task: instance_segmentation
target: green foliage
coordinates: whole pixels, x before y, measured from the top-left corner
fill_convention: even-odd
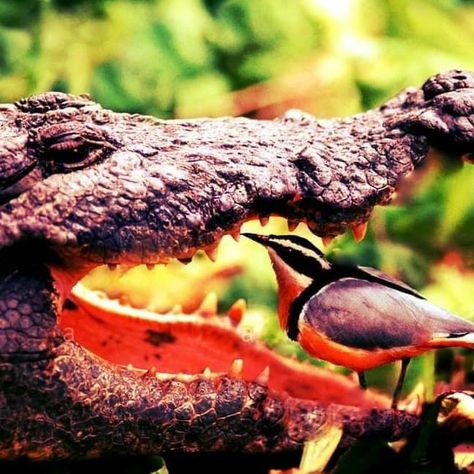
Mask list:
[[[360,104],[353,108],[372,106],[408,84],[416,84],[435,71],[452,67],[473,68],[474,7],[467,2],[427,0],[403,1],[356,0],[332,3],[326,0],[299,1],[279,0],[170,0],[23,0],[15,2],[0,0],[0,94],[3,100],[10,100],[43,90],[58,89],[74,93],[89,92],[104,105],[116,109],[168,116],[198,113],[222,114],[235,112],[228,95],[231,91],[287,74],[291,70],[301,70],[304,78],[310,68],[320,79],[308,96],[306,102],[309,108],[321,114],[345,112],[346,103]],[[342,89],[332,90],[332,84],[340,84],[342,78],[350,97],[334,109],[318,96],[322,92],[341,95]]]

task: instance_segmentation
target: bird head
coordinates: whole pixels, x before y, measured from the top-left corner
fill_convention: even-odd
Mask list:
[[[318,277],[321,271],[330,269],[331,265],[322,252],[313,244],[304,238],[293,235],[262,235],[250,233],[242,233],[242,235],[266,247],[273,262],[273,256],[277,257],[288,266],[295,270],[295,271],[313,279]]]
[[[284,330],[288,330],[288,323],[292,304],[301,293],[323,272],[330,269],[331,265],[325,258],[323,253],[309,241],[299,236],[287,235],[263,235],[248,233],[241,234],[267,248],[278,283],[278,310],[280,325]]]

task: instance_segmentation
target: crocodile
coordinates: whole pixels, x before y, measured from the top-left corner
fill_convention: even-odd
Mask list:
[[[449,150],[471,162],[474,139],[474,73],[455,70],[433,76],[419,88],[409,88],[376,109],[349,118],[320,120],[295,109],[272,121],[237,118],[166,120],[105,110],[87,96],[76,96],[50,91],[0,107],[0,459],[54,460],[90,458],[112,454],[138,454],[176,452],[227,452],[272,453],[299,449],[305,441],[318,437],[328,423],[342,423],[345,442],[374,433],[394,440],[414,432],[419,418],[408,413],[379,408],[370,409],[322,403],[315,399],[299,399],[268,386],[265,376],[248,381],[234,373],[163,374],[133,369],[105,360],[83,347],[59,324],[73,286],[94,267],[104,264],[111,266],[166,263],[172,259],[187,261],[200,249],[212,256],[221,238],[226,234],[237,235],[244,221],[276,215],[286,218],[291,226],[303,220],[316,236],[331,238],[352,228],[359,237],[375,205],[388,205],[401,180],[423,164],[431,147]]]

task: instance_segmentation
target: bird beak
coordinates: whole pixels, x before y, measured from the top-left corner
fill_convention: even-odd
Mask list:
[[[269,240],[268,236],[264,235],[255,234],[251,233],[242,233],[241,235],[250,239],[256,242],[265,246],[266,247],[268,246],[268,242]]]

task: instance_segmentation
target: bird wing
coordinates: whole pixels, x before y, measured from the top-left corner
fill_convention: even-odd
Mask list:
[[[474,333],[474,324],[464,320],[424,300],[410,294],[401,292],[385,285],[355,278],[343,278],[325,286],[309,299],[303,308],[301,320],[333,341],[346,346],[371,350],[379,348],[384,349],[406,346],[422,346],[443,335],[446,339],[451,334]]]
[[[411,295],[421,299],[426,299],[425,297],[405,283],[377,269],[370,267],[361,266],[357,266],[357,272],[356,276],[360,278],[390,286],[390,287]]]

